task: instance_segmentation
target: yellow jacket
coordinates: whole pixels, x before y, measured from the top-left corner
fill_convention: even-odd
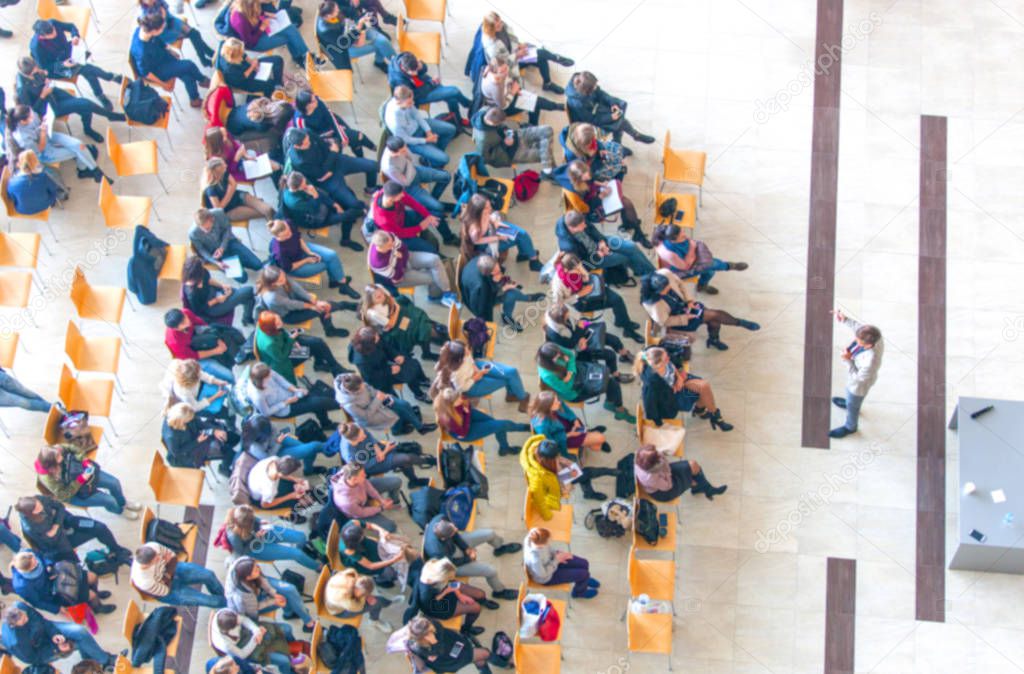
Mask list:
[[[546,439],[544,435],[533,435],[524,444],[519,458],[528,484],[528,493],[538,514],[545,520],[551,520],[553,512],[561,510],[561,485],[556,474],[543,467],[536,458],[536,449],[540,442]]]

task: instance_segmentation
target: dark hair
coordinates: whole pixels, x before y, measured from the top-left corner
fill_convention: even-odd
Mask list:
[[[249,446],[253,444],[262,444],[271,438],[273,434],[273,427],[270,419],[260,414],[253,414],[242,422],[241,429],[241,443],[243,451],[248,450]]]
[[[14,507],[19,514],[24,516],[29,517],[33,514],[37,501],[37,497],[33,496],[23,496],[18,499]]]
[[[365,537],[364,531],[362,525],[357,522],[348,522],[342,529],[340,533],[340,538],[346,547],[352,549],[361,544]]]
[[[635,462],[637,466],[646,471],[653,469],[661,460],[660,455],[654,445],[647,444],[640,447],[637,451],[635,458]]]
[[[386,197],[391,198],[397,197],[404,191],[404,187],[399,183],[390,179],[383,185],[383,193]]]
[[[318,16],[325,17],[333,14],[338,8],[337,3],[333,0],[324,0],[320,6],[318,10]]]
[[[302,463],[296,458],[292,456],[285,456],[283,457],[277,457],[277,467],[280,474],[286,475],[290,475],[298,471],[302,468]]]
[[[28,105],[20,104],[11,108],[7,115],[7,126],[9,131],[18,125],[22,122],[31,118],[33,111]]]
[[[209,279],[209,273],[204,266],[204,261],[199,257],[194,255],[187,258],[183,265],[182,270],[183,282],[201,282]]]
[[[292,127],[285,133],[284,142],[289,145],[294,146],[298,145],[304,141],[310,135],[306,129],[296,127]]]
[[[394,152],[398,151],[405,147],[406,145],[405,141],[400,137],[396,136],[392,136],[387,139],[386,146],[389,151]]]
[[[457,527],[451,522],[445,519],[441,519],[433,526],[433,532],[440,540],[448,540],[454,537],[454,536],[458,531]]]
[[[34,22],[32,27],[34,33],[38,35],[47,34],[55,30],[56,26],[51,20],[45,19],[41,19]]]
[[[681,228],[675,225],[669,224],[662,224],[655,227],[652,233],[651,238],[652,243],[656,246],[664,242],[676,239],[681,234]]]
[[[579,94],[586,96],[591,94],[597,89],[597,78],[590,71],[582,71],[572,75],[572,85]]]
[[[374,328],[368,326],[364,326],[357,330],[350,343],[351,347],[358,353],[364,355],[372,352],[376,346],[378,333]]]
[[[536,362],[539,368],[545,369],[554,373],[560,377],[564,377],[567,371],[566,367],[556,362],[556,359],[562,357],[563,353],[557,345],[551,342],[546,342],[539,347],[536,356]]]
[[[146,12],[138,19],[138,23],[141,28],[148,32],[153,32],[161,28],[165,25],[165,18],[161,13],[153,12]]]
[[[856,330],[856,337],[867,344],[876,345],[881,338],[881,331],[876,326],[870,325],[863,325]]]
[[[401,52],[396,58],[398,59],[398,64],[401,69],[405,71],[414,70],[418,70],[419,66],[419,61],[415,55],[411,51]]]
[[[254,568],[258,566],[253,558],[246,556],[238,559],[232,568],[232,572],[234,575],[235,581],[243,584],[248,585],[248,578],[252,575]]]
[[[571,209],[564,214],[564,221],[567,226],[571,227],[575,227],[585,222],[585,217],[579,210]]]
[[[222,609],[216,613],[216,624],[218,629],[223,633],[233,630],[238,624],[238,614],[230,609]]]
[[[305,88],[300,88],[295,95],[295,104],[304,108],[313,102],[313,92]],[[331,4],[335,4],[332,1]]]
[[[287,188],[292,191],[297,191],[301,189],[306,182],[305,176],[301,173],[297,171],[293,171],[285,177],[285,184]]]
[[[17,60],[17,68],[20,74],[27,76],[34,70],[36,63],[34,59],[30,56],[23,56]]]
[[[537,447],[537,455],[542,458],[549,459],[557,459],[560,453],[558,444],[551,440],[545,439],[540,442]]]
[[[176,328],[184,321],[185,316],[182,310],[178,309],[171,309],[164,314],[164,323],[167,328]]]
[[[640,299],[642,304],[650,304],[656,302],[660,297],[662,291],[668,286],[669,282],[668,278],[661,274],[653,272],[640,278]]]
[[[353,373],[345,373],[339,376],[341,385],[346,391],[353,392],[358,390],[363,385],[363,379],[359,374]]]

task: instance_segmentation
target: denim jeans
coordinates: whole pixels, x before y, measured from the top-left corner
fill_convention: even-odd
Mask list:
[[[309,473],[313,469],[317,455],[323,453],[325,443],[316,441],[312,442],[303,443],[296,438],[288,437],[281,444],[279,454],[285,456],[290,456],[302,460],[304,464],[305,472]]]
[[[859,415],[862,404],[866,396],[858,396],[846,390],[846,410],[847,414],[844,426],[851,431],[856,431],[858,427]]]
[[[110,512],[116,514],[122,514],[126,502],[121,485],[118,479],[110,473],[100,470],[97,475],[95,492],[88,496],[77,495],[71,498],[69,502],[73,505],[84,507],[101,507]]]
[[[245,269],[256,270],[262,269],[263,264],[257,255],[238,239],[232,239],[225,247],[221,260],[232,257],[238,257],[242,270],[241,276],[233,279],[241,284],[248,279]]]
[[[493,434],[498,442],[500,448],[506,448],[510,446],[507,437],[508,432],[530,431],[529,424],[514,422],[510,420],[502,420],[496,419],[473,407],[471,414],[469,432],[464,436],[460,437],[456,436],[459,440],[472,441],[484,438]]]
[[[503,315],[512,316],[518,301],[528,301],[528,295],[517,288],[516,288],[505,291],[502,300],[502,309]]]
[[[59,104],[50,103],[54,116],[61,117],[67,115],[75,114],[79,115],[84,130],[92,130],[91,122],[94,114],[109,118],[115,112],[109,112],[101,106],[90,100],[79,97],[71,97],[62,100]]]
[[[717,271],[724,271],[729,269],[727,262],[717,258],[713,258],[712,264],[706,269],[700,272],[680,272],[680,278],[691,278],[698,275],[698,285],[703,286],[708,284],[714,276]]]
[[[210,375],[219,379],[234,383],[235,379],[231,368],[226,366],[214,358],[204,358],[199,361],[200,367],[202,371]]]
[[[45,149],[38,155],[42,164],[60,163],[72,159],[76,161],[77,168],[81,170],[90,170],[95,169],[97,165],[91,154],[85,149],[83,144],[75,138],[66,134],[55,131],[48,137]]]
[[[467,397],[481,397],[494,392],[502,388],[506,388],[508,394],[518,399],[524,399],[527,395],[518,370],[512,366],[491,361],[476,360],[477,367],[483,369],[484,366],[489,364],[491,368],[482,378],[473,384],[465,393]]]
[[[190,100],[196,100],[200,98],[198,86],[198,82],[204,79],[204,76],[195,63],[185,59],[175,59],[163,64],[158,72],[152,73],[162,80],[176,78],[180,80],[185,88]]]
[[[297,269],[292,269],[288,274],[300,278],[308,278],[326,271],[331,282],[340,282],[344,277],[344,272],[342,264],[336,252],[330,248],[306,241],[307,246],[310,250],[321,257],[321,261],[303,265]]]
[[[392,396],[392,402],[390,409],[396,413],[399,418],[392,427],[391,432],[396,435],[400,433],[403,427],[406,423],[410,424],[418,430],[422,425],[421,419],[416,413],[412,404],[396,396]]]
[[[171,583],[171,591],[165,596],[158,598],[160,602],[173,605],[186,606],[202,606],[212,608],[222,608],[226,606],[226,600],[224,594],[224,588],[213,571],[195,564],[184,562],[178,562]],[[190,586],[201,583],[208,590],[209,595]]]
[[[51,407],[51,403],[27,388],[6,371],[0,370],[0,407],[17,407],[33,411],[48,413]]]
[[[113,664],[116,656],[104,650],[96,641],[85,626],[69,622],[53,621],[53,625],[66,639],[74,644],[84,658],[94,660],[105,666]]]
[[[530,235],[520,227],[506,223],[506,227],[514,233],[514,239],[502,239],[498,245],[499,251],[503,252],[514,247],[518,247],[518,256],[527,259],[532,259],[537,256],[537,252],[535,248]]]
[[[286,46],[293,60],[304,64],[308,49],[299,31],[293,24],[273,35],[262,35],[252,48],[253,51],[266,52],[281,46]]]
[[[627,265],[636,276],[643,276],[655,272],[655,267],[635,243],[617,236],[613,236],[608,239],[609,248],[612,252],[600,260],[596,267],[604,269],[617,266]]]
[[[356,58],[375,52],[375,57],[374,62],[378,64],[383,64],[394,56],[395,52],[389,37],[376,29],[372,28],[368,28],[365,33],[366,41],[365,45],[349,47],[349,57]]]
[[[13,552],[17,552],[21,549],[22,545],[21,539],[10,529],[0,523],[0,544],[2,544]]]
[[[214,319],[223,316],[230,315],[233,319],[235,309],[240,306],[242,307],[242,321],[247,324],[252,321],[255,300],[254,289],[252,285],[244,285],[233,289],[231,295],[227,297],[224,301],[208,307],[206,315]]]
[[[455,126],[439,120],[427,119],[427,123],[432,132],[437,135],[436,143],[412,143],[408,145],[410,151],[419,156],[428,166],[441,169],[451,161],[445,150],[447,146],[455,137],[457,130]],[[423,137],[425,133],[421,130],[414,134],[418,137]]]
[[[249,555],[255,559],[262,561],[273,561],[284,560],[293,561],[310,570],[319,571],[320,563],[311,558],[300,549],[307,541],[306,535],[295,529],[275,525],[261,538],[252,540],[249,544]]]
[[[276,578],[267,577],[269,584],[280,594],[286,598],[286,611],[296,614],[304,625],[312,621],[312,617],[305,607],[301,596],[295,587],[286,581]]]
[[[436,87],[427,94],[416,101],[417,105],[425,103],[442,102],[446,103],[450,112],[456,115],[456,117],[461,117],[459,110],[460,105],[468,109],[472,107],[472,101],[465,96],[457,87],[453,86],[442,85]]]

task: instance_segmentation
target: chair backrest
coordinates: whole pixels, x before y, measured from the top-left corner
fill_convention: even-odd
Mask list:
[[[126,640],[131,644],[133,634],[135,627],[143,621],[145,616],[139,608],[134,599],[130,599],[126,607],[122,628],[122,633]]]
[[[15,663],[13,659],[10,655],[4,654],[0,660],[0,674],[20,674],[22,670]]]
[[[12,173],[10,164],[4,166],[1,174],[0,172],[0,197],[3,203],[8,217],[15,217],[18,215],[8,194],[8,188]]]
[[[326,555],[328,562],[327,566],[333,570],[339,570],[342,566],[340,559],[339,542],[340,544],[340,527],[338,521],[334,520],[331,524],[326,540]]]
[[[37,266],[40,241],[40,235],[33,233],[21,233],[9,234],[0,232],[0,266],[7,267],[26,267],[35,269]]]
[[[167,466],[163,457],[158,451],[154,451],[149,477],[149,484],[155,495],[158,501],[162,490],[162,485],[168,473]]]
[[[310,656],[313,665],[312,672],[321,672],[323,669],[318,656],[319,647],[323,639],[323,628],[319,620],[316,620],[310,641]]]
[[[325,565],[321,570],[316,582],[313,595],[314,599],[314,603],[317,613],[326,612],[324,604],[324,596],[326,585],[331,576],[332,572],[331,568]]]
[[[19,338],[19,332],[11,331],[6,334],[0,331],[0,367],[7,369],[13,369]]]
[[[65,344],[65,352],[75,369],[80,370],[82,369],[79,364],[79,357],[84,340],[78,328],[73,321],[69,321],[66,329]]]
[[[122,147],[117,138],[112,126],[108,126],[106,132],[107,147],[108,155],[117,168],[120,163],[123,155]]]
[[[403,44],[406,32],[405,25],[405,16],[400,12],[397,17],[396,32],[396,42],[399,50],[404,50]]]
[[[43,438],[46,443],[52,445],[57,444],[61,441],[59,425],[62,417],[62,414],[58,407],[52,406],[48,414],[47,419],[44,425]]]
[[[672,153],[671,146],[671,133],[670,129],[666,129],[664,139],[662,157],[662,171],[665,172],[669,162]]]
[[[46,20],[59,18],[59,12],[55,0],[37,0],[37,13],[40,19]]]
[[[146,533],[150,523],[155,519],[155,515],[151,508],[147,506],[144,510],[143,514],[140,520],[140,544],[146,543]]]
[[[113,192],[110,184],[104,176],[100,181],[99,198],[98,204],[105,217],[107,212],[116,198]]]
[[[71,403],[76,382],[70,370],[65,363],[62,367],[58,390],[58,396],[66,408],[72,408]]]

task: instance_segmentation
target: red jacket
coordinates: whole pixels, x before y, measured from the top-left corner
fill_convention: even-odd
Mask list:
[[[191,342],[196,327],[206,325],[206,322],[188,309],[182,309],[182,311],[191,322],[191,326],[186,330],[180,330],[168,327],[165,331],[165,344],[175,359],[199,359],[198,352],[191,347]]]
[[[429,211],[416,200],[407,193],[403,193],[390,210],[380,205],[383,197],[383,190],[379,190],[372,196],[371,207],[371,217],[374,223],[379,229],[389,232],[402,239],[416,238],[423,229],[420,225],[405,227],[405,209],[409,208],[425,218],[430,216]]]

